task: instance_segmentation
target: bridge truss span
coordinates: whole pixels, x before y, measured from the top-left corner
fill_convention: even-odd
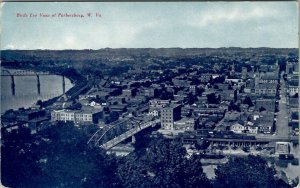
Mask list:
[[[106,150],[108,150],[125,140],[133,136],[139,132],[147,128],[152,126],[153,127],[161,121],[159,119],[148,121],[137,121],[132,118],[129,119],[126,119],[117,121],[95,132],[90,139],[89,138],[88,144],[95,146],[98,146]]]

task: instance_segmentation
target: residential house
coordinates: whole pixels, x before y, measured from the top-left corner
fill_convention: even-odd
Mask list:
[[[235,133],[244,133],[245,131],[245,129],[244,122],[240,121],[238,121],[236,122],[230,126],[230,130],[234,132]]]
[[[254,125],[258,127],[258,132],[266,134],[270,134],[274,132],[274,126],[275,124],[274,119],[274,115],[270,114],[264,114],[266,115],[262,115],[254,121]]]

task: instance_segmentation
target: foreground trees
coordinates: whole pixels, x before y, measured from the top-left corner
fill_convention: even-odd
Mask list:
[[[274,166],[269,166],[266,160],[262,159],[261,157],[249,155],[247,158],[231,158],[228,163],[223,165],[219,165],[215,171],[216,177],[215,187],[225,188],[251,188],[255,187],[274,188],[279,187],[277,188],[291,187],[278,178],[276,176],[276,171]]]
[[[36,136],[31,135],[29,129],[20,129],[19,132],[3,133],[1,152],[1,183],[7,187],[101,187],[108,188],[158,187],[167,188],[180,187],[184,188],[235,187],[262,187],[266,188],[281,187],[290,187],[286,184],[277,178],[274,167],[268,165],[266,161],[260,157],[250,156],[247,158],[231,158],[227,164],[221,165],[215,170],[216,174],[216,179],[212,181],[208,179],[203,171],[202,165],[200,161],[201,155],[188,156],[185,149],[179,140],[170,140],[160,137],[156,138],[146,137],[139,138],[139,140],[145,140],[143,144],[137,145],[137,149],[134,153],[122,158],[118,158],[112,155],[106,155],[104,151],[96,147],[91,148],[86,144],[90,133],[94,132],[97,127],[77,127],[70,123],[60,122],[44,130]]]
[[[131,155],[123,160],[119,167],[118,172],[119,176],[124,187],[206,187],[204,188],[211,187],[210,183],[203,171],[199,156],[192,156],[189,160],[186,156],[186,151],[179,142],[167,140],[162,138],[151,142],[150,145],[143,155],[139,156],[135,154]]]
[[[1,155],[2,159],[2,175],[1,179],[4,186],[11,187],[119,187],[117,178],[114,174],[116,168],[112,168],[116,165],[116,159],[112,156],[107,156],[104,151],[97,148],[89,148],[87,144],[87,137],[84,132],[76,127],[71,123],[64,123],[60,122],[45,130],[38,136],[32,137],[27,129],[21,130],[17,133],[12,133],[5,137]]]

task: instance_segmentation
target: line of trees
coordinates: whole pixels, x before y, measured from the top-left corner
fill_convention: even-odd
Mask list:
[[[107,155],[104,151],[99,148],[92,148],[87,145],[87,141],[89,137],[98,128],[93,126],[77,127],[70,123],[60,122],[51,126],[34,136],[31,135],[29,129],[25,128],[10,133],[2,131],[3,139],[1,149],[1,180],[3,185],[7,187],[115,187],[119,188],[148,187],[201,187],[205,188],[214,187],[283,187],[290,187],[277,177],[273,166],[269,166],[265,160],[259,157],[251,156],[244,158],[231,158],[227,164],[219,165],[215,171],[216,176],[214,180],[209,180],[203,170],[201,162],[201,155],[195,155],[188,157],[187,152],[179,140],[170,140],[160,137],[152,138],[148,136],[142,136],[148,141],[138,147],[136,151],[125,157],[119,158],[113,155]]]

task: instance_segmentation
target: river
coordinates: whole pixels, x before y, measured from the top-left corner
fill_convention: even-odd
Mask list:
[[[15,86],[15,92],[14,96],[11,86],[12,80],[10,76],[1,76],[1,113],[3,113],[9,109],[17,109],[21,107],[25,107],[26,108],[31,106],[38,100],[47,100],[58,96],[63,94],[63,77],[58,75],[39,75],[40,81],[40,93],[38,93],[37,80],[37,76],[14,76]],[[65,78],[65,91],[69,90],[73,85],[69,79]],[[5,69],[12,73],[20,70],[10,69]],[[0,69],[4,70],[3,68]]]

